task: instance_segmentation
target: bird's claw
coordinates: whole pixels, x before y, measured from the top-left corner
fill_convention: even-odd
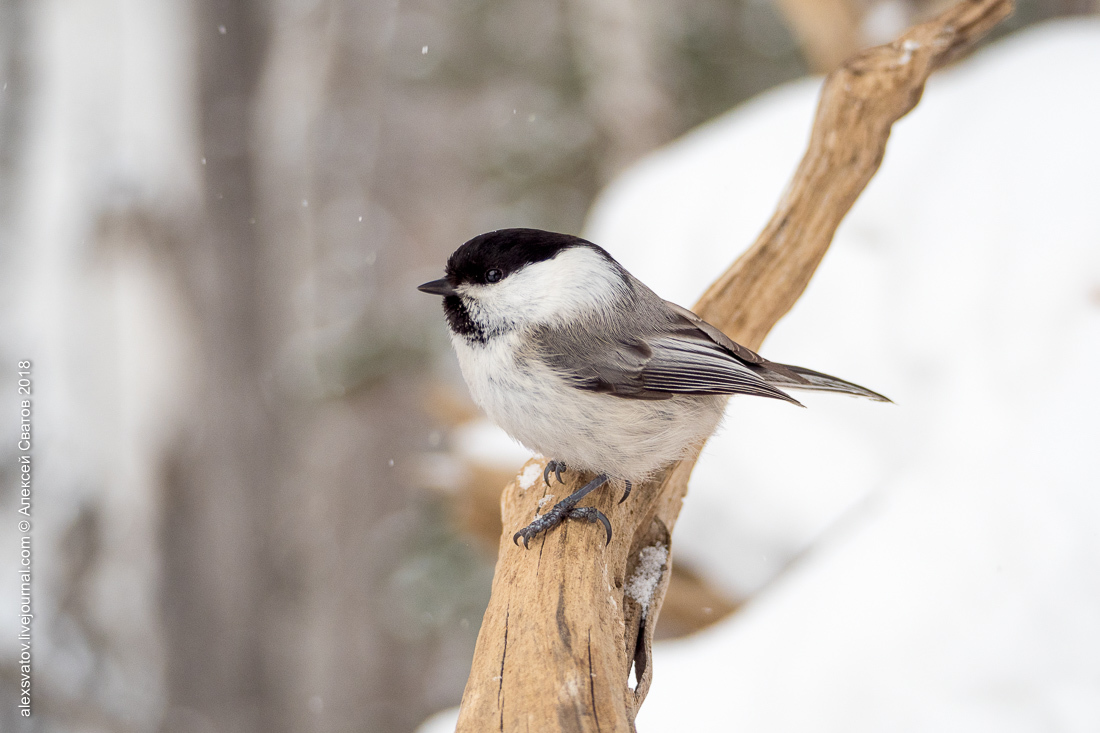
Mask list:
[[[625,491],[618,503],[621,504],[627,499],[630,494],[632,490],[632,482],[629,480],[625,480]]]
[[[568,517],[574,519],[582,519],[592,523],[598,522],[602,523],[606,532],[606,539],[605,546],[610,544],[612,536],[612,530],[611,525],[606,515],[594,507],[576,507],[569,512]]]
[[[521,537],[525,548],[529,549],[529,539],[560,524],[567,518],[580,519],[593,523],[598,522],[602,523],[607,535],[607,544],[611,541],[612,531],[608,517],[593,507],[576,507],[577,503],[589,493],[598,488],[608,481],[607,474],[601,474],[580,489],[556,504],[544,514],[538,516],[528,525],[513,535],[513,541],[517,546]],[[565,470],[564,464],[559,461],[551,461],[556,470]],[[544,473],[544,479],[548,479],[550,468],[549,464]]]
[[[563,522],[566,518],[586,521],[590,523],[600,522],[604,527],[606,534],[605,546],[609,544],[612,538],[612,530],[610,522],[604,513],[594,507],[563,507],[559,504],[545,514],[537,517],[534,521],[513,535],[513,542],[518,546],[521,537],[525,548],[529,550],[529,540]]]
[[[548,530],[561,523],[569,512],[569,508],[562,509],[560,503],[545,514],[538,516],[528,525],[513,535],[513,542],[518,546],[520,538],[522,538],[525,549],[529,549],[529,540],[540,533]]]
[[[549,460],[544,468],[543,475],[544,481],[547,487],[551,486],[549,477],[551,472],[554,473],[559,483],[564,483],[561,475],[562,471],[567,470],[567,464],[563,461]]]

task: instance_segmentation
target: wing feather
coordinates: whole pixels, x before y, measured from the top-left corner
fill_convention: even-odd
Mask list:
[[[653,353],[638,376],[646,389],[680,393],[709,394],[748,394],[796,401],[780,389],[769,384],[737,357],[729,353],[699,331],[675,335],[666,335],[647,342]]]
[[[578,388],[633,399],[656,400],[667,399],[677,394],[722,395],[745,394],[781,399],[801,405],[783,389],[793,389],[842,392],[882,400],[887,398],[852,383],[810,370],[769,361],[736,342],[689,310],[666,301],[661,301],[667,308],[660,311],[669,320],[653,325],[653,316],[642,319],[618,339],[609,339],[606,333],[565,329],[536,334],[540,357]]]

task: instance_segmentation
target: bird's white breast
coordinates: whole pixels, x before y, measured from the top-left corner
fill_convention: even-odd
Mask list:
[[[547,457],[564,461],[572,468],[608,474],[615,478],[641,481],[665,465],[683,456],[688,449],[710,436],[720,419],[725,401],[722,397],[682,395],[659,401],[625,399],[611,395],[577,389],[540,360],[520,358],[519,332],[510,332],[479,342],[452,335],[462,372],[475,401],[498,426],[523,445]]]

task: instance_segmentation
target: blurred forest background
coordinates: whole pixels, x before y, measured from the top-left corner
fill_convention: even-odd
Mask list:
[[[201,0],[4,0],[0,7],[0,356],[4,408],[1,471],[0,727],[7,731],[406,731],[460,698],[492,575],[495,499],[508,471],[486,474],[454,457],[452,429],[473,413],[451,359],[437,300],[415,292],[416,284],[439,276],[448,253],[477,232],[522,225],[579,233],[592,197],[623,167],[697,124],[778,83],[830,67],[859,47],[887,40],[937,5],[894,0],[572,0],[255,1]],[[16,716],[15,366],[20,358],[34,361],[34,718]],[[1000,34],[1047,17],[1097,12],[1094,0],[1023,0]],[[473,485],[488,487],[488,501],[463,498]]]

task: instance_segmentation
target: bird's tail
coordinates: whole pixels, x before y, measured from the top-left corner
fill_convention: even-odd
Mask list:
[[[892,402],[889,398],[856,384],[823,373],[797,366],[772,363],[767,363],[757,372],[768,384],[785,389],[798,389],[812,391],[833,392],[858,396],[881,402]]]

